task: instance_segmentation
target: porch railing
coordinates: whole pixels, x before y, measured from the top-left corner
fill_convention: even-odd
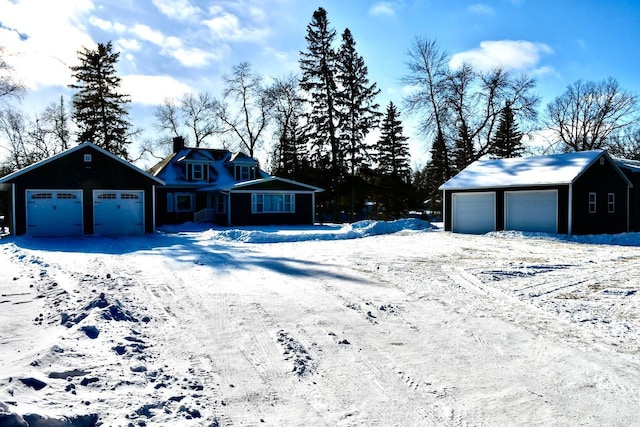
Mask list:
[[[215,219],[215,209],[211,208],[206,208],[201,210],[194,213],[194,223],[200,223],[208,221],[211,221]]]

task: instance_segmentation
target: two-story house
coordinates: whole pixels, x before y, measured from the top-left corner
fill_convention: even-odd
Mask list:
[[[223,225],[313,224],[315,217],[315,194],[323,190],[313,186],[269,175],[260,169],[256,160],[241,153],[233,153],[227,150],[185,147],[183,138],[178,137],[173,140],[173,152],[149,170],[152,175],[164,181],[166,185],[157,189],[156,208],[156,220],[158,225],[188,222],[210,222]]]

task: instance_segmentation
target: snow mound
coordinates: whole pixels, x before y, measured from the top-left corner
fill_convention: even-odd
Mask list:
[[[212,228],[202,233],[201,240],[219,240],[249,243],[269,243],[296,242],[320,240],[343,240],[390,234],[405,231],[427,231],[437,228],[429,222],[417,219],[400,219],[393,221],[381,221],[367,220],[345,225],[325,225],[290,227],[271,226],[267,227],[246,227],[229,229],[223,228]]]
[[[511,239],[519,239],[526,238],[531,239],[552,240],[566,242],[587,244],[602,245],[627,246],[640,246],[640,233],[634,232],[615,234],[581,235],[552,234],[548,233],[533,232],[511,231],[497,231],[484,234],[488,237]]]

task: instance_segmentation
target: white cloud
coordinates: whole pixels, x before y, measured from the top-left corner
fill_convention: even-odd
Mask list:
[[[131,32],[135,35],[143,40],[147,41],[159,46],[163,46],[165,41],[165,37],[163,33],[159,31],[155,30],[150,27],[146,25],[140,24],[136,24],[131,28]]]
[[[237,16],[227,12],[223,12],[216,16],[203,22],[210,30],[214,38],[221,40],[246,41],[254,41],[259,42],[264,40],[269,33],[268,29],[264,29],[242,26]]]
[[[95,16],[91,16],[89,19],[89,23],[94,26],[99,28],[104,31],[112,31],[118,33],[123,33],[127,30],[126,26],[117,22],[112,22],[99,18]]]
[[[550,54],[554,52],[547,44],[526,41],[503,40],[499,41],[484,41],[480,43],[480,47],[468,51],[455,54],[452,57],[449,65],[453,68],[458,68],[466,61],[481,70],[490,70],[496,67],[502,67],[508,70],[527,71],[535,69],[544,54]]]
[[[5,48],[6,60],[14,68],[16,73],[28,89],[36,89],[43,86],[65,86],[71,82],[71,73],[68,67],[77,63],[77,51],[84,47],[92,47],[94,43],[81,24],[81,18],[93,9],[93,2],[85,0],[57,2],[32,0],[17,2],[0,1],[0,19],[3,24],[10,23],[11,27],[0,26],[0,45]],[[55,31],[51,31],[51,25],[55,21]]]
[[[148,105],[160,105],[167,98],[179,97],[186,93],[191,92],[192,88],[185,84],[169,76],[130,75],[122,77],[121,86],[122,92],[130,95],[133,103]]]
[[[190,4],[189,0],[152,0],[153,3],[160,12],[169,17],[181,20],[186,20],[195,17],[199,14],[200,10],[199,8]]]
[[[369,14],[374,15],[378,15],[391,16],[395,15],[395,11],[393,3],[382,1],[384,2],[379,2],[373,5],[369,10]]]
[[[481,3],[477,3],[472,5],[468,6],[467,10],[472,13],[474,14],[489,15],[494,15],[495,13],[494,9],[488,5]]]

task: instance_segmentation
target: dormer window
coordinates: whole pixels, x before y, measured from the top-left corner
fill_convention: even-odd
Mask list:
[[[208,172],[208,165],[205,163],[187,163],[186,168],[186,172],[187,180],[192,181],[201,181],[205,180],[205,181],[209,179]]]
[[[235,165],[234,169],[235,171],[235,179],[238,181],[245,181],[252,180],[256,178],[256,167],[247,165]]]

